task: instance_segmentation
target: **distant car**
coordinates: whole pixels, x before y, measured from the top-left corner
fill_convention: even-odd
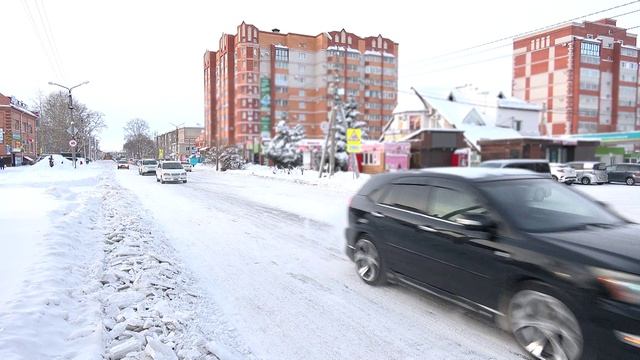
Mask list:
[[[371,177],[351,200],[348,209],[347,254],[354,263],[357,276],[370,285],[381,285],[388,281],[418,289],[495,318],[500,327],[512,333],[519,345],[536,360],[640,359],[640,249],[638,238],[640,225],[629,222],[610,209],[580,193],[548,179],[546,175],[515,169],[465,168],[440,168],[382,174]]]
[[[570,185],[577,180],[576,175],[576,171],[567,164],[555,163],[550,163],[550,168],[553,179],[560,182]]]
[[[542,159],[504,159],[502,160],[491,160],[482,162],[479,166],[481,167],[494,168],[512,168],[528,170],[535,172],[549,175],[549,177],[552,177],[550,168],[548,160]]]
[[[617,164],[607,167],[606,170],[608,178],[608,183],[615,182],[623,182],[629,185],[633,185],[640,182],[640,164],[630,164]]]
[[[117,169],[129,169],[129,165],[128,161],[123,159],[124,160],[118,160],[117,163]]]
[[[180,162],[176,161],[164,161],[159,163],[156,169],[156,181],[163,184],[167,182],[178,182],[187,183],[187,175],[185,170]]]
[[[188,172],[192,172],[192,167],[191,163],[187,162],[181,162],[182,165],[184,169]]]
[[[608,178],[605,163],[594,161],[574,161],[567,164],[576,170],[576,174],[577,182],[584,185],[595,184],[601,185],[608,182]]]
[[[140,164],[138,166],[138,170],[140,175],[144,175],[148,173],[155,173],[158,164],[157,160],[153,159],[142,159],[144,160],[140,160]]]

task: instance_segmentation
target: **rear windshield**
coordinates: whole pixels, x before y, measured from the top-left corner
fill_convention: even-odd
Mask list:
[[[125,160],[119,160],[118,163],[122,164],[126,164],[128,162]]]
[[[162,166],[163,169],[181,169],[183,168],[181,164],[179,163],[164,163]]]
[[[603,163],[597,163],[599,164],[594,164],[593,167],[594,170],[606,170],[606,165]]]
[[[155,160],[144,160],[143,163],[143,165],[157,165],[157,161]]]

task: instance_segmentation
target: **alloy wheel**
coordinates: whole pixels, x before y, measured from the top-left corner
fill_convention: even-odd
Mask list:
[[[370,241],[366,239],[361,239],[357,241],[355,248],[354,259],[357,271],[361,279],[368,283],[376,283],[380,276],[381,269],[380,262],[380,258],[377,250],[374,244]]]
[[[583,336],[577,319],[568,307],[555,297],[544,293],[532,290],[522,290],[512,297],[509,309],[509,315],[511,330],[519,344],[536,359],[547,360],[576,360],[581,357],[583,346]]]
[[[581,183],[584,185],[589,185],[591,182],[589,178],[588,177],[584,177],[581,179]]]
[[[629,177],[628,177],[625,182],[626,182],[627,185],[633,185],[635,184],[635,180],[633,178]]]

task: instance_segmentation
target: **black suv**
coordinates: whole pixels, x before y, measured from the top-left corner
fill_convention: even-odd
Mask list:
[[[496,318],[502,328],[511,332],[523,349],[538,359],[591,359],[599,354],[607,359],[640,359],[640,249],[639,226],[624,219],[603,205],[553,181],[544,175],[516,169],[464,168],[435,168],[421,171],[383,174],[372,177],[352,199],[348,210],[347,253],[356,264],[357,273],[367,284],[378,285],[389,281],[421,289]]]
[[[608,166],[606,169],[608,177],[608,182],[623,182],[629,185],[633,185],[638,182],[640,182],[640,164],[615,164],[617,165]]]

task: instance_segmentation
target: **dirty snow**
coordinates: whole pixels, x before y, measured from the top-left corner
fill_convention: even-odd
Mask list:
[[[219,173],[202,166],[195,167],[187,184],[158,184],[152,176],[139,176],[133,166],[131,171],[116,171],[113,161],[86,165],[76,168],[61,163],[49,168],[48,163],[0,171],[0,197],[5,203],[0,213],[0,359],[325,359],[348,358],[387,359],[504,359],[525,358],[509,335],[495,327],[490,321],[440,300],[398,286],[369,287],[357,278],[352,264],[344,254],[344,231],[347,202],[368,176],[355,180],[351,173],[320,179],[312,172],[287,174],[263,167]],[[635,200],[640,198],[640,186],[608,185],[573,187],[611,205],[617,211],[636,221],[640,221]]]

